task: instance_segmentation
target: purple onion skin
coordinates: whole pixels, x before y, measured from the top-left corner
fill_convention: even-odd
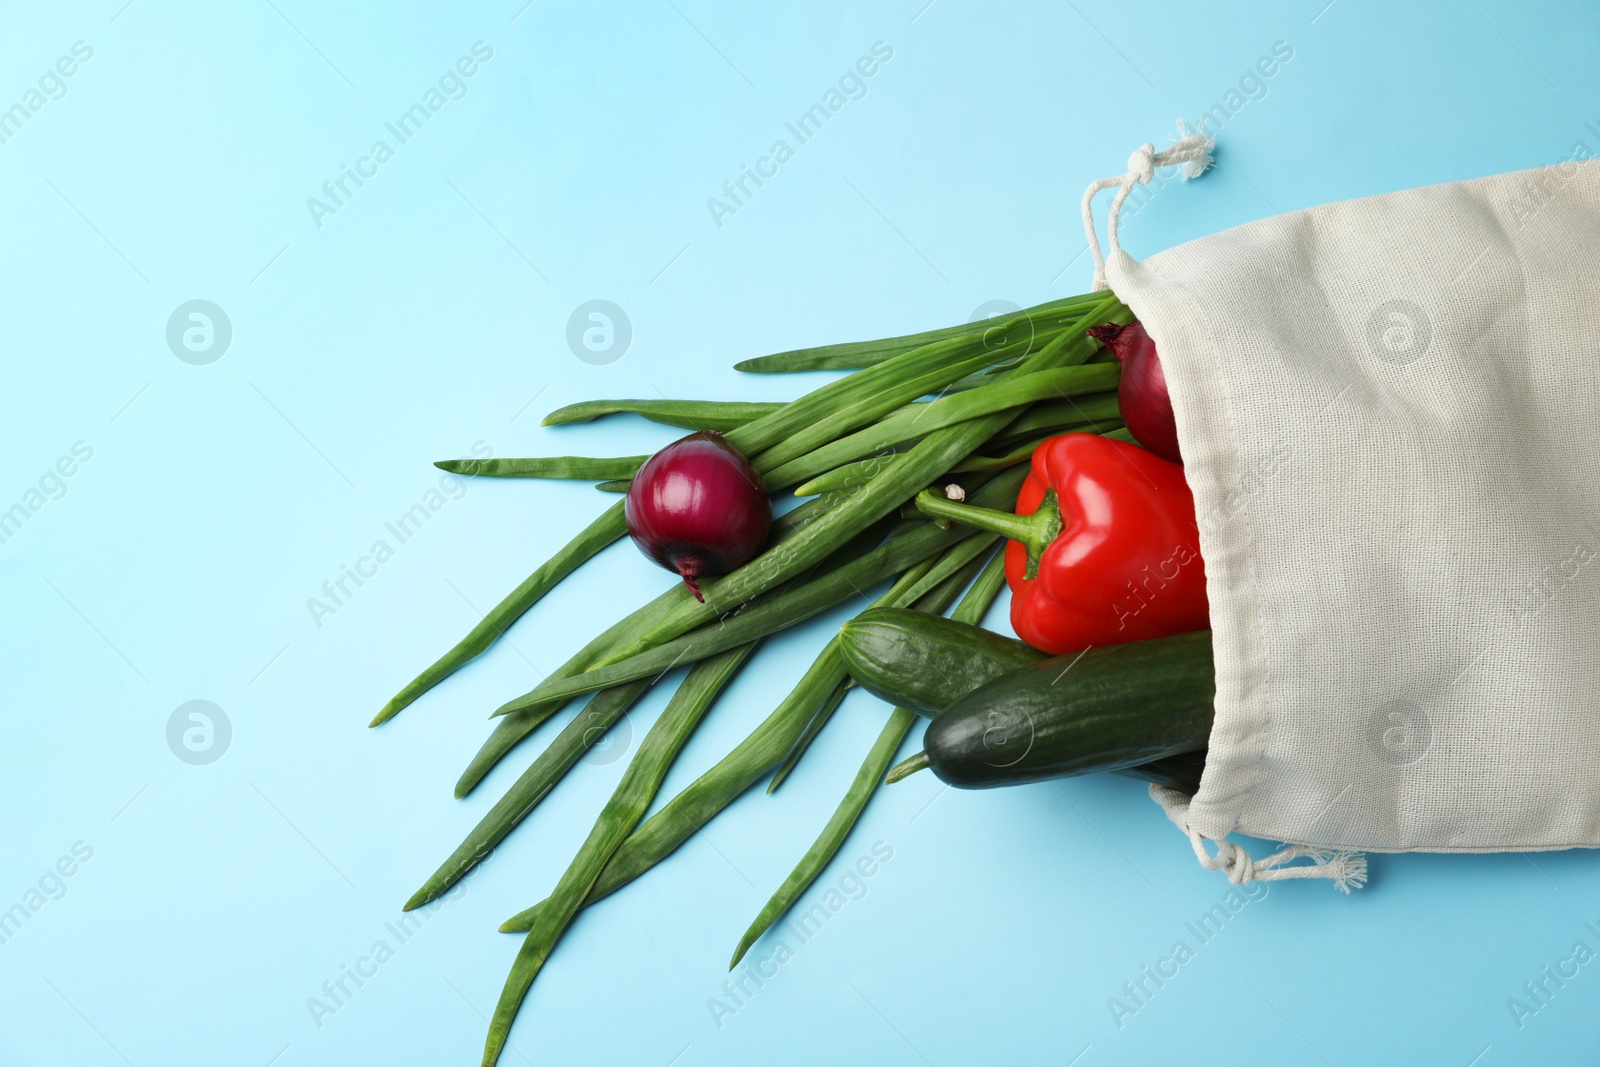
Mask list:
[[[698,600],[702,600],[698,579],[725,574],[751,559],[763,547],[771,524],[771,507],[762,478],[745,457],[715,432],[698,432],[657,451],[637,472],[625,497],[626,525],[633,540],[643,553],[662,567],[679,574]]]
[[[1154,343],[1141,323],[1135,322],[1128,325],[1109,324],[1088,329],[1087,333],[1103,342],[1123,367],[1117,395],[1124,423],[1140,444],[1149,452],[1173,462],[1182,462],[1172,406],[1163,369]]]

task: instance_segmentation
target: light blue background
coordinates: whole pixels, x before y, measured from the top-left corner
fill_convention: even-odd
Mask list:
[[[790,397],[806,382],[735,375],[733,361],[773,350],[948,324],[995,298],[1026,305],[1088,288],[1077,202],[1085,184],[1221,101],[1278,41],[1294,53],[1221,127],[1218,167],[1200,183],[1164,185],[1125,225],[1126,246],[1141,255],[1251,219],[1340,198],[1551,163],[1600,144],[1600,14],[1593,3],[1025,4],[911,0],[776,12],[715,0],[407,6],[95,0],[0,12],[0,108],[18,101],[78,40],[94,54],[0,149],[3,400],[0,507],[10,507],[80,440],[94,455],[1,548],[0,909],[14,904],[77,842],[94,853],[0,950],[0,1064],[473,1064],[516,943],[495,925],[548,892],[626,764],[586,762],[407,944],[383,925],[550,736],[549,728],[463,803],[450,787],[488,730],[483,716],[668,579],[622,544],[557,590],[489,654],[378,732],[365,723],[391,693],[608,502],[582,483],[471,483],[319,628],[306,604],[437,482],[429,462],[486,445],[497,455],[639,453],[674,435],[632,419],[545,431],[543,412],[580,399],[623,396]],[[1581,940],[1600,950],[1600,860],[1590,854],[1374,857],[1371,886],[1348,899],[1315,882],[1272,888],[1202,946],[1186,928],[1227,894],[1133,781],[1104,778],[960,795],[924,775],[880,794],[807,905],[880,840],[894,857],[720,1027],[710,1011],[736,938],[821,826],[884,720],[883,706],[855,693],[779,795],[749,794],[653,873],[577,921],[524,1006],[505,1062],[671,1064],[1284,1062],[1494,1064],[1597,1059],[1600,962],[1589,963],[1519,1028],[1507,1002]],[[671,773],[668,794],[709,766],[775,705],[840,616],[773,641],[722,700]],[[338,213],[316,224],[305,204],[480,39],[494,56]],[[705,205],[878,40],[894,57],[720,229]],[[214,700],[232,721],[232,746],[208,767],[179,762],[165,741],[168,716],[191,699]],[[615,364],[580,362],[564,342],[572,309],[600,297],[626,309],[634,340]],[[192,298],[225,308],[234,338],[219,362],[194,367],[167,348],[167,317]],[[1106,1002],[1183,938],[1196,955],[1119,1029]],[[319,1028],[306,1003],[382,938],[396,953]],[[659,689],[630,720],[640,737],[665,699]]]

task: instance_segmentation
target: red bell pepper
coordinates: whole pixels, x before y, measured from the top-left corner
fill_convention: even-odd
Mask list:
[[[918,508],[931,515],[999,533],[1010,539],[1005,549],[1007,580],[1013,594],[1011,615],[1014,631],[1027,643],[1053,656],[1209,628],[1208,608],[1193,500],[1180,466],[1126,443],[1083,432],[1046,439],[1032,454],[1032,470],[1020,491],[1015,515],[964,505],[928,490],[918,496]]]

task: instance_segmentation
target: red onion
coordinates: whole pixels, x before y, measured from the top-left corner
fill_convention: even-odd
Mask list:
[[[1135,322],[1128,325],[1109,324],[1091,328],[1086,332],[1105,344],[1123,367],[1117,395],[1124,423],[1140,444],[1153,454],[1174,462],[1182,463],[1172,407],[1162,366],[1154,343],[1141,323]]]
[[[698,584],[699,578],[724,574],[752,558],[762,547],[771,523],[771,506],[761,477],[746,458],[715,432],[698,432],[667,446],[648,459],[633,478],[625,499],[626,527],[637,546],[656,563],[681,575],[696,599],[704,602]]]

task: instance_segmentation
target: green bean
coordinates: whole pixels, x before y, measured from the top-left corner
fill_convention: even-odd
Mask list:
[[[932,432],[905,454],[895,457],[872,484],[861,489],[785,545],[781,551],[764,553],[725,577],[702,587],[705,603],[685,603],[672,610],[631,648],[617,655],[621,657],[674,638],[742,604],[826,553],[831,544],[876,516],[895,511],[931,479],[943,473],[1012,420],[1007,414],[985,416]],[[1053,344],[1030,356],[1024,365],[1030,371],[1058,365],[1058,361],[1075,359],[1086,344],[1097,343],[1071,329],[1059,346]],[[1097,322],[1132,314],[1113,297],[1090,311],[1082,321]]]
[[[601,492],[616,493],[626,493],[631,485],[631,478],[600,481],[593,487]]]
[[[832,640],[817,661],[829,665],[828,673],[809,682],[809,691],[819,695],[829,681],[835,685],[837,699],[826,699],[818,703],[804,734],[791,748],[789,755],[777,771],[767,791],[771,793],[792,768],[820,725],[830,719],[850,686],[837,651],[838,640]],[[944,574],[950,569],[943,559],[937,560],[930,558],[904,572],[875,605],[911,604],[917,596],[917,590],[924,587],[930,574],[937,568]],[[959,552],[975,538],[949,549],[947,554]],[[946,577],[944,585],[952,579]],[[923,601],[930,594],[923,594]]]
[[[937,564],[937,571],[945,576],[914,601],[912,605],[916,610],[943,612],[983,567],[983,555],[992,550],[999,537],[973,538],[948,550]],[[829,708],[814,715],[780,767],[775,771],[765,791],[769,794],[774,793],[793,770],[832,715],[833,708]],[[938,576],[931,572],[906,592],[908,600],[916,589],[928,584],[928,578]]]
[[[1137,445],[1139,443],[1130,431],[1125,426],[1121,429],[1110,431],[1102,435],[1109,439],[1121,441]]]
[[[860,487],[868,484],[899,451],[886,451],[836,467],[794,487],[793,494],[801,497],[810,496],[842,487]]]
[[[794,688],[768,717],[731,753],[687,787],[633,833],[605,867],[586,904],[602,898],[654,866],[769,771],[781,763],[808,722],[818,715],[830,715],[849,687],[837,635],[828,642]],[[874,606],[905,606],[921,575],[913,567],[874,602]],[[519,913],[500,928],[505,932],[527,931],[542,903]]]
[[[941,380],[935,389],[965,371],[946,369],[954,359],[962,364],[982,365],[993,360],[993,354],[985,354],[981,341],[958,337],[946,342],[925,345],[902,353],[868,369],[828,383],[788,403],[761,405],[729,405],[687,401],[605,401],[571,405],[547,416],[546,424],[585,421],[601,414],[627,411],[667,420],[686,413],[703,422],[720,410],[738,407],[742,414],[761,411],[758,417],[729,426],[723,431],[732,445],[750,457],[807,428],[839,409],[931,377]],[[694,425],[693,418],[679,418],[684,425]]]
[[[573,570],[626,533],[623,502],[618,501],[526,579],[493,609],[458,643],[408,684],[381,709],[369,725],[375,727],[389,720],[429,689],[484,651],[516,620]]]
[[[582,402],[557,409],[544,418],[542,425],[547,426],[583,423],[612,414],[637,414],[653,422],[700,431],[715,431],[725,433],[783,408],[784,403],[758,403],[663,399],[659,400],[623,400]]]
[[[1011,372],[1021,360],[1021,356],[1000,361],[973,372],[949,385],[945,390],[946,394],[958,392],[993,384],[998,376]]]
[[[457,782],[454,794],[458,799],[467,795],[500,760],[542,723],[568,703],[564,699],[523,706],[499,718],[497,725]],[[645,630],[653,619],[678,602],[691,598],[682,582],[675,582],[661,595],[616,623],[591,641],[548,677],[569,677],[586,669],[607,652],[627,643]],[[776,545],[817,519],[844,496],[821,496],[793,509],[773,521],[769,543]]]
[[[984,617],[1006,584],[1005,554],[1003,550],[990,558],[950,617],[956,621],[977,625],[981,624]]]
[[[1104,434],[1123,425],[1119,416],[1111,418],[1069,422],[1043,430],[1022,434],[1005,433],[995,436],[985,447],[1009,451],[1027,443],[1040,441],[1059,435],[1078,432]]]
[[[839,805],[810,848],[756,917],[738,944],[728,969],[733,969],[757,939],[787,913],[836,855],[880,784],[894,756],[915,721],[916,714],[905,708],[894,709]],[[994,553],[953,615],[961,621],[979,623],[1004,583],[1004,552]],[[933,610],[942,610],[948,600]]]
[[[891,528],[901,525],[901,521],[886,516],[861,531],[822,562],[794,577],[766,596],[766,601],[780,601],[778,606],[796,610],[805,603],[792,597],[781,599],[785,593],[803,594],[810,578],[822,570],[833,572],[852,564],[877,546]],[[734,629],[729,629],[727,622],[720,622],[713,634],[711,626],[698,635],[699,640],[678,659],[670,662],[661,656],[659,670],[663,672],[680,663],[690,663],[711,651],[718,651],[743,632],[764,637],[772,620],[766,616],[744,619],[742,611]],[[839,593],[837,584],[854,581],[868,586],[909,565],[901,562],[902,554],[889,557],[885,571],[869,573],[870,563],[860,565],[836,578],[830,593],[844,600],[849,595]],[[504,703],[492,714],[491,718],[516,716],[552,701],[541,695],[540,686],[531,691]],[[584,685],[583,692],[593,688],[594,674],[581,671],[564,670],[547,678],[540,685],[573,679]],[[684,648],[689,643],[687,639],[673,648]],[[558,697],[553,700],[561,703],[571,697]],[[641,611],[641,616],[647,620],[650,616]],[[915,530],[919,523],[907,524]],[[873,558],[886,557],[883,552]]]
[[[1124,423],[1113,420],[1108,422],[1088,423],[1065,427],[1053,433],[1025,440],[1000,456],[991,456],[973,454],[952,468],[952,473],[1001,470],[1030,460],[1037,448],[1047,440],[1064,433],[1079,432],[1102,435],[1121,428]],[[826,490],[838,488],[835,484],[821,486]]]
[[[490,458],[435,461],[434,466],[442,470],[459,475],[515,478],[573,479],[630,479],[649,456],[637,456],[606,458],[579,457]]]
[[[772,414],[728,432],[727,441],[750,458],[801,435],[815,434],[818,424],[826,421],[834,433],[848,432],[918,397],[936,391],[974,369],[987,365],[1001,357],[977,336],[938,341],[900,354],[878,364],[821,386]],[[1052,337],[1068,327],[1052,325],[1049,332]]]
[[[632,654],[673,639],[745,603],[826,551],[837,538],[881,515],[895,513],[909,497],[967,453],[996,427],[993,415],[987,425],[983,419],[933,433],[908,452],[891,460],[873,483],[868,484],[778,552],[765,553],[718,581],[702,585],[704,603],[678,605],[634,645],[617,656]]]
[[[971,454],[952,467],[948,474],[998,471],[1028,461],[1038,446],[1051,437],[1070,432],[1106,433],[1123,425],[1119,420],[1073,423],[1058,427],[1049,432],[1019,439],[1008,436],[994,438],[988,445],[1006,450],[1000,455]],[[865,486],[882,468],[889,454],[870,457],[837,467],[795,487],[793,491],[796,496],[807,496]]]
[[[903,599],[909,603],[921,605],[924,601],[938,604],[937,609],[926,607],[922,609],[943,611],[965,585],[965,580],[955,586],[947,599],[939,600],[942,591],[950,587],[974,562],[987,555],[1001,538],[997,534],[984,537],[970,538],[949,548],[929,571],[919,578],[905,591]]]
[[[689,785],[632,833],[605,867],[584,904],[591,905],[618,890],[658,864],[781,762],[814,714],[831,714],[851,688],[834,640],[829,643],[788,696],[731,753]],[[543,900],[506,920],[499,928],[502,933],[527,932],[547,902]]]
[[[875,365],[889,357],[935,341],[975,334],[1028,321],[1034,316],[1099,302],[1103,294],[1089,293],[1044,303],[1008,317],[974,321],[949,327],[875,341],[838,344],[789,351],[746,360],[735,365],[736,370],[758,373],[780,373],[815,370],[855,370]]]
[[[899,397],[892,391],[910,381],[921,382],[931,370],[947,365],[953,353],[969,352],[973,343],[958,337],[953,343],[939,342],[896,355],[875,366],[828,384],[728,432],[730,443],[752,455],[800,432],[843,405],[855,405],[858,411],[871,411],[869,398],[880,396]],[[572,570],[625,532],[622,502],[617,503],[503,600],[459,643],[398,693],[374,718],[373,726],[387,721],[424,692],[485,650],[504,630]],[[765,553],[741,570],[746,580],[732,583],[728,591],[742,594],[740,603],[825,555],[830,545],[846,540],[850,534],[904,501],[878,501],[844,508],[845,514],[777,561],[766,560],[773,553]],[[707,617],[676,611],[649,633],[649,641],[659,642],[661,630],[704,622]],[[1088,321],[1104,321],[1122,305],[1113,298],[1089,306]],[[919,486],[900,484],[931,459],[925,454],[918,465],[903,469],[893,491],[911,496]],[[654,402],[638,402],[631,409],[658,411]],[[965,448],[951,450],[970,452],[984,437],[978,437]],[[1076,324],[1064,328],[1077,333]]]
[[[599,693],[578,717],[565,728],[482,820],[467,838],[405,907],[407,911],[447,891],[452,885],[500,843],[564,777],[584,751],[591,747],[652,682],[652,678],[641,678]],[[870,547],[881,535],[882,529],[865,531],[829,559],[829,563],[839,563]],[[786,589],[803,583],[806,576],[798,576],[785,585]],[[918,574],[929,568],[912,568]]]
[[[1072,432],[1105,433],[1122,426],[1114,392],[1060,402],[1035,404],[1021,417],[991,441],[990,445],[1007,450],[1002,456],[987,456],[974,453],[951,468],[950,473],[999,470],[1027,460],[1038,444],[1052,436]],[[882,468],[888,457],[906,449],[902,444],[890,450],[833,468],[795,487],[793,491],[796,496],[808,496],[867,484]]]
[[[912,609],[933,613],[943,614],[980,575],[985,573],[994,563],[996,556],[994,549],[1000,546],[1001,539],[997,536],[991,544],[989,552],[977,554],[942,582],[928,591],[912,605]],[[1003,580],[1003,565],[999,570]]]
[[[935,368],[927,373],[898,382],[891,388],[883,388],[829,411],[808,425],[797,429],[756,456],[753,461],[764,474],[772,472],[767,484],[775,489],[801,479],[791,476],[785,465],[825,446],[853,430],[871,425],[885,416],[899,417],[902,422],[926,412],[935,405],[912,403],[918,398],[932,392],[943,392],[950,383],[954,367],[983,366],[998,356],[1027,353],[1034,345],[1036,339],[1030,338],[997,351],[988,349],[976,341],[964,341],[972,354],[959,364]],[[913,427],[883,443],[890,444],[927,432]],[[1063,332],[1056,329],[1043,337],[1052,341]]]
[[[982,455],[974,453],[952,468],[952,473],[963,473],[973,471],[991,471],[1009,468],[1029,461],[1036,450],[1049,437],[1038,437],[1024,442],[1020,445],[1000,455]]]
[[[1046,398],[1103,390],[1116,384],[1120,368],[1115,364],[1062,367],[1030,374],[1014,374],[991,385],[948,396],[913,409],[904,407],[867,428],[835,439],[772,470],[767,474],[769,485],[785,485],[805,481],[850,460],[876,453],[904,440],[983,416],[1014,409]]]
[[[1032,436],[1076,423],[1121,419],[1121,413],[1116,392],[1105,392],[1040,403],[1034,405],[1005,429],[1005,436]]]
[[[566,705],[569,698],[530,705],[499,718],[494,729],[456,783],[454,796],[459,799],[469,794],[505,755],[543,723]],[[692,596],[681,583],[675,583],[655,599],[626,616],[592,640],[548,677],[569,677],[580,673],[609,649],[614,648],[629,633],[641,631],[649,620],[679,601]]]
[[[470,634],[408,685],[378,713],[373,725],[385,722],[425,691],[485,650],[506,628],[576,566],[626,531],[620,501],[521,585],[486,616]],[[895,385],[904,390],[909,379],[920,392],[929,372],[925,367],[937,354],[918,350],[854,376],[825,386],[798,400],[729,432],[728,440],[739,448],[764,447],[815,423],[822,412],[844,400],[855,405],[851,410],[871,410],[871,397],[878,396],[877,404],[898,404]],[[852,514],[850,523],[858,529],[876,518],[877,514]],[[817,560],[827,547],[803,561],[801,567]]]
[[[466,637],[391,699],[372,721],[375,726],[387,721],[428,689],[483,652],[512,623],[577,566],[626,532],[622,502],[618,502],[497,605]],[[729,430],[726,437],[749,456],[801,431],[846,403],[861,409],[867,398],[883,395],[892,408],[901,402],[895,388],[906,389],[906,381],[922,382],[949,354],[938,344],[907,352],[872,368],[820,387],[795,401],[772,408],[763,415]],[[674,407],[682,413],[689,402],[613,402],[610,410],[629,410],[669,418]],[[852,523],[858,530],[876,516],[852,516]],[[581,409],[576,417],[569,409],[562,409],[565,419],[584,417]],[[955,349],[972,346],[957,338]],[[820,553],[805,562],[815,562]]]
[[[654,678],[644,678],[598,692],[492,807],[453,852],[402,907],[408,912],[441,896],[492,853],[501,841],[545,798],[566,773],[649,688]]]
[[[800,735],[795,741],[784,760],[773,773],[765,792],[770,795],[780,787],[790,774],[837,709],[840,701],[833,701],[823,704],[811,718]],[[848,692],[848,686],[840,691],[841,701],[844,694]]]
[[[955,337],[954,343],[938,342],[901,353],[871,367],[824,386],[788,404],[762,409],[764,414],[729,430],[729,441],[749,455],[767,449],[842,407],[894,390],[971,350],[971,342]],[[620,501],[530,576],[495,608],[459,643],[406,686],[381,709],[371,725],[385,723],[424,692],[480,654],[514,621],[571,571],[626,531]],[[876,515],[898,506],[898,502],[875,502],[869,507],[861,504],[779,561],[761,564],[728,589],[747,599],[781,580],[784,567],[791,573],[826,554],[827,543],[845,540],[852,525],[858,529]],[[1049,312],[1041,328],[1077,331],[1082,322],[1061,326],[1070,311],[1089,309],[1083,321],[1114,321],[1118,314],[1132,315],[1113,298]],[[673,407],[698,419],[729,408],[690,409],[687,402],[614,402],[610,410],[634,410],[670,419]],[[678,611],[649,633],[651,642],[661,641],[660,632],[705,620]],[[895,491],[912,495],[917,488],[896,484]],[[590,414],[568,412],[565,418],[595,417]],[[960,376],[964,369],[950,372],[949,381]],[[1029,316],[1037,323],[1040,311]]]
[[[493,1067],[508,1038],[513,1021],[536,977],[598,878],[600,871],[645,814],[673,761],[716,697],[742,664],[754,645],[744,645],[703,661],[691,670],[648,733],[580,849],[550,895],[548,903],[522,944],[490,1023],[483,1063]]]
[[[834,569],[791,591],[758,600],[716,625],[692,630],[688,626],[665,640],[649,641],[650,633],[620,652],[606,657],[577,677],[547,679],[528,693],[502,707],[496,714],[503,714],[531,704],[606,687],[657,672],[794,624],[874,584],[882,574],[895,573],[973,533],[960,527],[944,530],[930,523],[889,541],[852,563]],[[969,495],[979,506],[1006,505],[1014,500],[1024,472],[1008,470]],[[790,547],[832,522],[873,489],[865,489],[847,498],[765,557],[788,554]],[[701,587],[706,605],[713,604],[722,585],[750,569],[749,565],[725,579]],[[665,616],[671,621],[683,606],[705,606],[686,600]],[[867,521],[885,517],[883,507]],[[786,570],[778,580],[787,580],[791,573]]]
[[[729,964],[730,971],[738,964],[753,943],[775,922],[785,914],[825,868],[840,848],[881,781],[886,770],[916,719],[915,713],[903,708],[895,708],[847,790],[844,799],[836,809],[811,847],[768,901],[743,935]]]
[[[524,696],[505,705],[496,714],[518,710],[528,704],[563,698],[647,677],[788,627],[843,601],[876,583],[883,574],[896,573],[974,532],[959,525],[945,531],[933,524],[891,540],[852,563],[828,572],[800,586],[760,598],[714,626],[707,626],[623,658],[615,659],[567,679],[547,679]]]

